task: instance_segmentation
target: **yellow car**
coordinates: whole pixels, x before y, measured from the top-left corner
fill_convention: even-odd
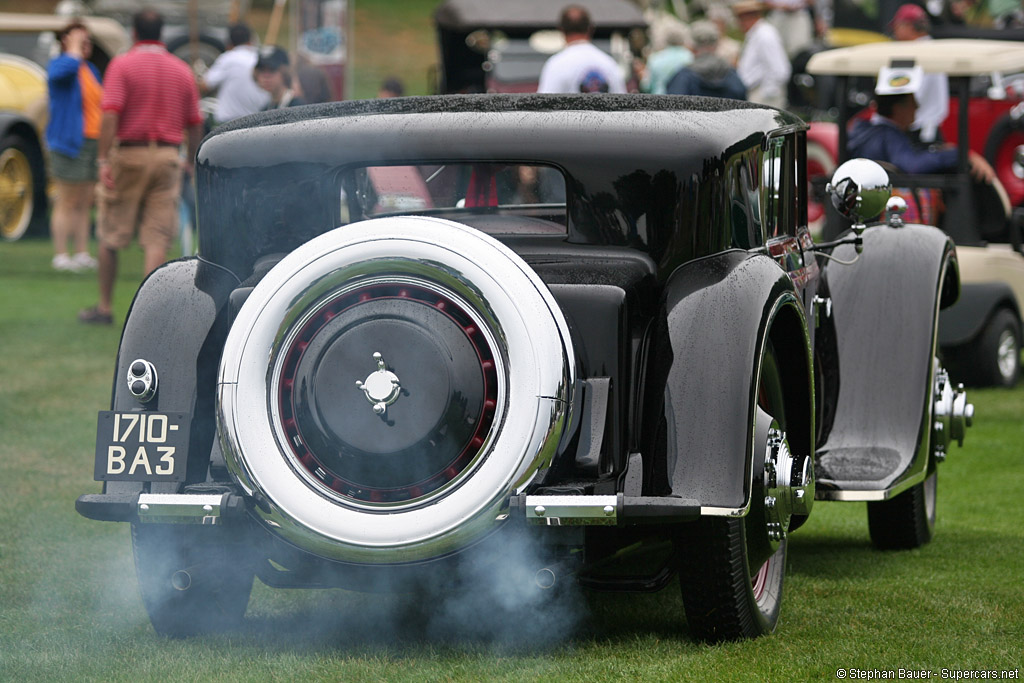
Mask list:
[[[6,51],[0,54],[0,237],[5,240],[17,240],[31,229],[45,229],[47,209],[47,185],[45,156],[45,128],[48,116],[48,102],[46,65],[59,49],[54,33],[70,23],[69,17],[41,14],[0,13],[0,42]],[[113,56],[126,49],[131,44],[127,31],[117,21],[100,17],[83,17],[94,44],[93,62],[102,70]]]

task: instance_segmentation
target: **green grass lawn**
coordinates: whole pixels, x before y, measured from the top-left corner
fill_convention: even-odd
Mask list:
[[[939,518],[935,541],[912,552],[882,553],[869,546],[864,504],[818,504],[808,524],[792,538],[782,619],[776,634],[754,641],[707,647],[690,641],[675,587],[654,595],[583,595],[579,625],[569,633],[555,629],[528,640],[519,638],[544,616],[509,624],[500,637],[454,639],[399,623],[415,597],[358,595],[337,590],[285,591],[256,586],[242,633],[176,642],[154,635],[137,593],[127,525],[87,521],[73,511],[77,495],[100,490],[91,477],[96,411],[107,408],[120,327],[141,273],[141,254],[131,250],[124,255],[112,328],[84,327],[75,321],[76,310],[95,302],[95,277],[51,272],[49,244],[33,240],[0,245],[0,344],[4,350],[0,370],[0,681],[101,680],[250,680],[254,681],[501,680],[786,681],[833,680],[837,668],[888,669],[972,669],[1018,669],[1024,647],[1024,502],[1024,391],[970,391],[978,413],[964,448],[955,449],[940,471]]]

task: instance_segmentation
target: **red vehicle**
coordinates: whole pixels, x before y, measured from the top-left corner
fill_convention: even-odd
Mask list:
[[[1012,206],[1024,206],[1024,169],[1022,165],[1024,146],[1024,78],[1019,77],[1006,84],[994,84],[990,76],[972,79],[968,104],[968,115],[970,135],[969,149],[985,156],[993,166],[1010,199]],[[958,143],[959,107],[959,98],[951,96],[950,113],[940,128],[946,141]]]

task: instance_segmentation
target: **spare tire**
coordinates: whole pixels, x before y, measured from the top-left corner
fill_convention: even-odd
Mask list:
[[[565,319],[544,282],[519,256],[491,237],[457,223],[425,217],[389,217],[348,225],[313,239],[277,263],[248,296],[228,334],[220,368],[218,426],[229,469],[246,492],[256,498],[254,513],[268,529],[296,546],[329,559],[362,564],[418,562],[455,552],[477,541],[499,525],[509,498],[543,476],[555,455],[572,414],[575,358]]]

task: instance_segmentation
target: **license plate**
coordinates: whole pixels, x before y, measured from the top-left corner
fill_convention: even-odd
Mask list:
[[[189,429],[188,414],[182,413],[134,412],[100,411],[98,421],[94,478],[100,481],[184,481],[186,476]]]

